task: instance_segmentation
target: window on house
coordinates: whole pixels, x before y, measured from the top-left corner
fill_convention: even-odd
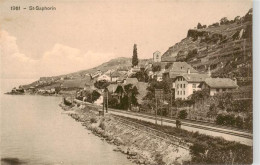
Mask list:
[[[183,91],[183,95],[185,95],[185,91]]]
[[[180,84],[180,88],[182,88],[182,84]]]
[[[183,84],[183,88],[185,88],[185,84]]]
[[[195,93],[195,91],[197,90],[193,89],[193,93]]]
[[[179,95],[179,91],[178,90],[177,95]]]
[[[177,84],[177,90],[179,88],[179,84]]]
[[[196,88],[196,84],[192,84],[192,87],[195,88]]]
[[[180,91],[180,95],[182,95],[182,91]]]

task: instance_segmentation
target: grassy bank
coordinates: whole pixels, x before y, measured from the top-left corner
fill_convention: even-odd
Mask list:
[[[166,133],[181,138],[187,142],[194,144],[190,147],[190,151],[192,158],[190,161],[186,161],[185,164],[251,164],[253,161],[253,148],[236,142],[227,141],[222,138],[218,137],[214,137],[206,135],[200,134],[197,132],[190,132],[182,129],[178,129],[175,127],[157,125],[152,123],[136,119],[125,117],[119,116],[122,118],[126,118],[126,119],[152,128]]]

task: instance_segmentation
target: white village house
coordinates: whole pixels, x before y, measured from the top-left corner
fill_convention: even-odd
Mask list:
[[[200,86],[199,88],[200,83],[202,83],[205,79],[211,77],[207,74],[191,74],[188,72],[187,74],[183,74],[179,75],[176,77],[174,82],[173,83],[173,87],[175,90],[175,98],[186,99],[192,94],[196,91],[201,90]]]
[[[110,74],[102,74],[104,75],[100,75],[97,79],[97,81],[105,81],[110,82],[111,80]]]
[[[115,72],[111,73],[111,82],[117,82],[117,81],[121,75],[119,72],[120,71],[113,71]]]

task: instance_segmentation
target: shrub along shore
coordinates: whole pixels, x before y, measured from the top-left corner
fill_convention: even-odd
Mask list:
[[[137,164],[157,164],[161,165],[166,164],[238,164],[251,164],[253,156],[253,148],[236,142],[227,141],[222,138],[199,134],[198,132],[191,132],[173,127],[167,126],[162,126],[132,118],[122,117],[122,121],[119,121],[117,116],[106,114],[105,117],[99,115],[96,107],[84,107],[87,105],[69,106],[62,104],[61,105],[65,111],[74,111],[69,115],[77,121],[82,122],[83,127],[84,126],[102,139],[117,146],[114,150],[126,154],[128,159]],[[137,125],[142,125],[168,134],[173,136],[177,139],[182,139],[182,143],[175,141],[172,139],[168,139],[161,135],[155,132],[148,132]],[[123,120],[127,120],[137,124],[129,124],[122,122]],[[186,147],[188,144],[189,148]]]

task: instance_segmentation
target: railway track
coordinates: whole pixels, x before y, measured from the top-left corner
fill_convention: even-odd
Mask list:
[[[184,121],[182,121],[182,126],[190,127],[191,128],[195,128],[208,131],[225,134],[228,135],[234,136],[251,140],[253,139],[253,137],[252,133],[240,131],[238,130],[232,130],[225,128],[220,127],[216,127],[209,125],[197,123],[193,123]],[[119,116],[120,114],[125,115],[123,114],[131,115],[131,117],[139,117],[147,119],[154,120],[155,122],[155,116],[148,115],[144,114],[130,112],[117,110],[113,109],[109,109],[109,111],[112,115],[115,111]],[[168,119],[163,117],[162,120],[165,123],[171,124],[175,124],[176,122],[176,120],[172,119]],[[95,105],[89,104],[87,105],[93,107],[98,108],[102,108]],[[161,119],[160,116],[157,116],[157,120],[159,123]]]
[[[112,114],[114,118],[116,118],[119,123],[120,121],[120,123],[136,130],[144,131],[149,134],[157,138],[168,142],[169,143],[187,150],[189,150],[189,147],[193,144],[186,142],[180,138],[177,137],[166,133],[149,127],[126,119],[124,119],[118,115]]]
[[[195,124],[191,124],[186,122],[182,122],[182,126],[192,127],[194,128],[206,130],[210,131],[215,132],[226,134],[239,137],[250,139],[253,139],[253,135],[252,134],[243,132],[239,133],[239,131],[232,131],[234,130],[228,131],[230,130],[225,130],[217,128],[209,127],[201,125]],[[119,112],[117,113],[127,114],[139,117],[143,117],[144,118],[155,120],[155,117],[153,116],[148,115],[140,114],[135,113],[135,114],[128,112],[121,112],[117,110],[111,110],[110,108],[110,111]],[[168,119],[162,118],[162,121],[165,122],[174,124],[177,122],[173,119]],[[158,116],[157,119],[157,121],[159,121],[161,120]]]

